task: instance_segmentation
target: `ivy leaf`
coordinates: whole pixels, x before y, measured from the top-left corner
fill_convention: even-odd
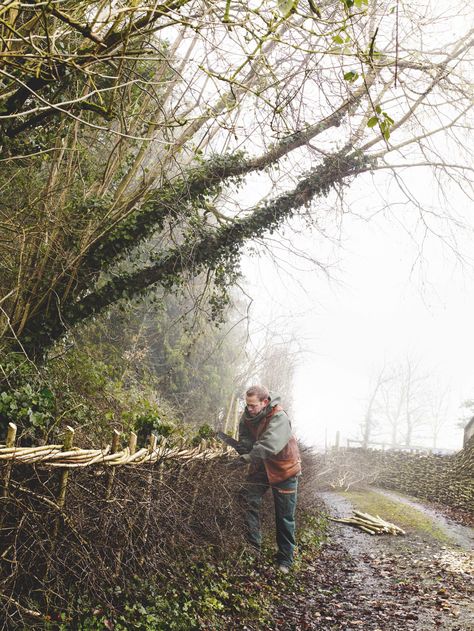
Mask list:
[[[371,128],[375,127],[378,123],[378,118],[377,116],[373,116],[368,120],[367,125],[367,127]]]
[[[278,0],[278,8],[280,12],[283,16],[287,16],[291,13],[295,11],[298,3],[298,0]]]
[[[333,36],[333,39],[334,43],[343,45],[341,44],[345,43],[344,42],[343,38],[339,35],[335,35],[337,36]]]
[[[46,387],[43,387],[40,391],[40,395],[45,399],[49,400],[50,401],[54,400],[54,395],[50,389]]]
[[[344,79],[349,82],[354,82],[359,78],[359,74],[357,72],[353,71],[349,71],[344,74]]]
[[[388,141],[390,137],[390,122],[389,124],[387,120],[383,120],[380,125],[380,129],[384,138],[384,139]]]

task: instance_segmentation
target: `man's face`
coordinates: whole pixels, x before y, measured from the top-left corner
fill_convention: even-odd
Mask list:
[[[263,399],[261,402],[256,394],[251,396],[246,396],[246,404],[249,415],[253,417],[257,416],[269,403],[269,399]]]

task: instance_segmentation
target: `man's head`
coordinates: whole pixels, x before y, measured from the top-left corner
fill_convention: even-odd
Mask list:
[[[253,417],[257,416],[264,408],[266,408],[270,400],[270,395],[268,389],[262,386],[258,385],[254,385],[249,388],[246,392],[246,404],[249,415]]]

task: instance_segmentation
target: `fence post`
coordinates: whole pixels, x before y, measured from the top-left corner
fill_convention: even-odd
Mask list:
[[[341,431],[337,430],[336,435],[335,450],[336,452],[339,450],[340,442],[340,432]]]
[[[159,478],[158,482],[160,487],[162,485],[164,477],[164,460],[163,456],[160,460],[158,467],[159,473]],[[160,448],[164,449],[166,445],[167,441],[167,437],[162,437],[160,441]]]
[[[11,476],[12,464],[11,460],[6,463],[5,467],[5,471],[3,479],[3,497],[8,497],[8,490]],[[8,425],[7,437],[6,438],[6,447],[11,448],[15,446],[16,435],[17,431],[17,426],[13,423],[10,422]]]
[[[129,447],[130,455],[131,455],[135,454],[136,450],[137,442],[137,435],[135,432],[131,432],[129,440]]]
[[[130,434],[128,446],[130,455],[134,455],[136,451],[137,441],[137,434],[133,430]],[[117,578],[120,573],[122,564],[123,552],[121,548],[117,554],[115,569],[113,575],[114,578]]]
[[[225,432],[226,434],[229,423],[234,402],[235,395],[236,394],[232,393],[229,406],[225,420],[223,430],[224,434]]]
[[[234,419],[233,438],[238,439],[239,418],[239,409],[238,411],[239,405],[239,400],[236,396],[235,400]]]
[[[152,483],[153,485],[153,463],[150,461],[146,481],[145,507],[143,544],[146,544],[148,536],[148,528],[151,509]],[[150,456],[156,448],[157,442],[157,435],[151,434],[149,438],[149,450]],[[144,555],[141,559],[142,564],[144,560]]]
[[[193,476],[196,483],[193,493],[189,509],[189,513],[187,523],[190,524],[192,519],[199,490],[200,490],[200,484],[199,479],[200,481],[201,476]],[[208,447],[208,443],[204,438],[199,445],[199,453],[204,452]],[[205,462],[205,458],[201,461],[198,461],[197,466],[199,467],[200,462]],[[204,469],[203,477],[206,477],[206,472]]]
[[[61,471],[59,490],[56,503],[58,508],[61,512],[64,507],[69,474],[69,470],[66,468]],[[71,427],[67,425],[62,450],[64,452],[70,450],[72,446],[75,430]],[[59,531],[60,515],[58,514],[55,521],[53,532],[53,540],[56,539]]]
[[[112,492],[114,478],[115,476],[115,467],[111,466],[110,469],[109,474],[106,491],[106,500],[109,500]],[[111,447],[111,454],[117,453],[119,449],[120,433],[118,430],[114,429],[112,438]]]
[[[60,486],[57,501],[57,505],[61,510],[64,506],[65,502],[67,485],[69,475],[69,471],[66,467],[61,473]],[[71,427],[67,425],[62,451],[67,451],[71,449],[73,442],[75,430]]]

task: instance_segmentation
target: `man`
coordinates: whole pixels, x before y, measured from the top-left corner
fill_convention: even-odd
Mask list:
[[[296,439],[292,433],[289,418],[280,405],[280,397],[272,397],[264,386],[256,385],[249,388],[246,393],[246,406],[239,423],[239,441],[242,461],[251,465],[242,494],[245,510],[245,517],[248,541],[255,549],[260,550],[261,542],[260,513],[263,496],[268,488],[272,489],[275,508],[276,536],[278,551],[276,559],[279,570],[287,574],[293,562],[295,543],[295,514],[298,478],[301,472],[301,462]]]

